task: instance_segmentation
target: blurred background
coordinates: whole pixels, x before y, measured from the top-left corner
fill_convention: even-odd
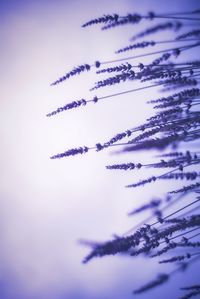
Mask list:
[[[90,99],[97,93],[87,91],[94,85],[94,72],[84,74],[56,86],[49,85],[75,66],[85,63],[91,64],[97,60],[103,61],[115,58],[114,51],[128,44],[128,39],[148,24],[102,32],[98,26],[82,29],[81,25],[92,18],[111,13],[119,13],[123,16],[129,12],[147,13],[151,10],[158,12],[189,10],[196,9],[200,1],[186,0],[173,1],[131,0],[103,0],[99,1],[85,0],[42,0],[0,0],[0,80],[1,84],[0,115],[0,299],[7,299],[80,299],[105,299],[132,298],[132,290],[147,281],[159,271],[156,263],[146,263],[142,258],[135,259],[117,256],[97,259],[85,266],[81,262],[89,250],[78,243],[79,239],[102,241],[111,238],[113,233],[122,234],[142,219],[127,217],[127,213],[135,207],[149,200],[155,190],[149,187],[137,190],[126,190],[123,186],[143,178],[143,173],[123,175],[106,171],[105,165],[117,162],[130,162],[130,156],[117,156],[108,151],[98,153],[91,151],[87,155],[57,160],[50,160],[50,156],[74,147],[87,145],[92,146],[99,142],[103,142],[120,132],[140,124],[147,118],[151,111],[145,104],[147,100],[157,97],[155,90],[150,90],[146,93],[136,93],[122,97],[110,98],[95,105],[91,105],[63,113],[51,118],[46,117],[47,113],[69,102],[83,98]],[[189,284],[189,280],[178,274],[175,282],[171,281],[165,288],[166,294],[162,293],[162,298],[177,298],[179,285]],[[162,287],[141,298],[160,298]],[[148,161],[147,154],[138,154],[133,162]],[[98,96],[113,93],[110,87],[98,92]],[[162,196],[164,192],[162,185],[156,188],[156,196]],[[117,90],[130,88],[130,82]]]

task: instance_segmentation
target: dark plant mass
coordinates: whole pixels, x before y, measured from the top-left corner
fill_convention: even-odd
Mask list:
[[[153,185],[163,181],[175,182],[164,198],[154,198],[142,205],[132,210],[129,215],[133,216],[148,210],[151,216],[122,236],[118,236],[103,243],[82,241],[82,243],[91,247],[91,252],[84,258],[83,263],[87,263],[94,258],[123,253],[133,258],[142,255],[147,259],[155,259],[160,268],[164,264],[169,263],[175,267],[164,274],[162,269],[156,278],[133,291],[134,295],[143,293],[168,282],[177,271],[186,271],[190,264],[195,264],[198,272],[200,253],[200,216],[198,212],[200,200],[200,154],[198,150],[200,134],[200,114],[199,110],[200,98],[200,60],[198,56],[200,43],[200,8],[192,11],[174,12],[159,14],[152,12],[141,15],[137,13],[130,13],[123,16],[116,14],[101,16],[84,23],[82,27],[101,26],[101,30],[114,30],[121,26],[125,31],[126,26],[133,26],[134,35],[130,36],[128,42],[114,53],[121,56],[107,61],[99,60],[91,64],[85,63],[74,68],[50,84],[57,85],[76,76],[93,71],[95,72],[95,79],[91,90],[97,94],[89,99],[78,99],[64,105],[47,114],[48,118],[68,110],[78,108],[110,98],[119,97],[124,98],[127,94],[141,91],[147,100],[149,105],[153,105],[154,114],[143,123],[137,126],[118,133],[109,139],[98,142],[91,147],[84,145],[52,155],[51,159],[59,159],[80,154],[86,154],[93,150],[98,152],[110,148],[117,148],[120,154],[130,153],[134,153],[134,160],[124,163],[110,164],[105,167],[110,171],[118,171],[124,174],[128,171],[138,172],[144,169],[152,169],[152,175],[137,181],[127,182],[126,188],[144,187],[149,184]],[[184,292],[182,298],[190,298],[200,295],[200,281],[194,280],[194,286],[180,286]],[[145,151],[147,157],[152,158],[151,150],[157,151],[153,162],[147,163],[140,161],[135,162],[137,152]],[[121,90],[103,96],[98,94],[99,89],[110,86],[114,87],[120,84]],[[146,91],[155,87],[159,89],[156,99],[149,99]],[[132,83],[132,89],[123,88],[123,83],[128,81]],[[138,26],[147,21],[146,29],[136,31]],[[140,59],[139,64],[134,64],[134,59]],[[165,48],[159,48],[161,44],[166,44]],[[149,63],[142,61],[147,57]],[[140,48],[139,54],[133,54]],[[157,37],[161,33],[162,39]],[[187,204],[183,199],[187,198]]]

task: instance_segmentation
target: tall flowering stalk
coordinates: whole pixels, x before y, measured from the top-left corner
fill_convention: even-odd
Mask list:
[[[110,98],[121,96],[138,91],[142,91],[145,97],[149,97],[146,91],[153,87],[160,87],[162,92],[156,99],[149,99],[148,103],[154,107],[154,114],[143,123],[136,127],[118,133],[109,139],[97,143],[90,147],[85,145],[52,155],[50,159],[59,159],[80,154],[86,154],[93,150],[100,151],[110,148],[117,147],[121,153],[129,152],[148,151],[148,156],[151,149],[157,150],[158,154],[153,163],[144,164],[140,161],[136,162],[121,163],[105,166],[110,171],[141,171],[145,168],[157,169],[156,174],[135,182],[128,182],[126,188],[144,187],[148,184],[156,184],[159,180],[184,181],[184,186],[170,190],[164,199],[154,199],[130,212],[132,216],[147,210],[151,210],[152,216],[126,234],[102,243],[81,241],[91,247],[91,251],[82,261],[86,263],[94,258],[123,253],[135,257],[142,254],[147,258],[152,259],[159,257],[158,264],[174,263],[174,270],[168,273],[159,274],[156,279],[133,291],[134,294],[140,294],[167,282],[177,271],[184,271],[193,262],[199,267],[197,262],[200,257],[200,215],[198,211],[200,200],[200,168],[200,152],[196,149],[199,145],[200,131],[200,59],[186,60],[182,59],[183,52],[189,53],[195,49],[199,52],[200,40],[200,8],[192,11],[157,14],[153,12],[142,15],[135,13],[130,13],[124,16],[116,14],[103,16],[89,21],[83,24],[83,28],[95,25],[101,26],[101,30],[112,30],[120,26],[133,25],[135,29],[139,23],[144,22],[152,23],[145,30],[137,32],[128,40],[132,42],[116,50],[116,54],[124,55],[119,58],[103,61],[99,60],[91,64],[85,63],[76,67],[54,81],[51,85],[57,85],[78,75],[88,72],[92,69],[96,69],[96,77],[90,90],[95,90],[96,95],[89,99],[77,99],[63,105],[48,113],[46,117],[51,117],[67,110],[78,108]],[[200,295],[200,285],[195,285],[182,288],[184,292],[182,299]],[[103,96],[98,96],[98,90],[108,86],[113,86],[121,84],[121,91]],[[125,90],[122,84],[127,81],[133,81],[133,89]],[[179,201],[179,208],[170,213],[165,212]],[[174,37],[170,39],[164,39],[166,31],[172,31]],[[163,39],[158,40],[153,38],[158,32],[162,32]],[[188,204],[184,206],[181,202],[184,196],[188,196]],[[166,49],[159,51],[159,44],[166,44]],[[142,53],[134,56],[134,50],[140,48]],[[142,58],[149,56],[149,63],[143,63]],[[135,57],[142,59],[138,65],[134,64]],[[141,83],[141,87],[134,88],[134,81]],[[97,78],[100,74],[105,76],[104,80]],[[180,248],[184,249],[180,255],[179,251]],[[128,51],[133,53],[127,56]],[[155,21],[159,22],[152,25]]]

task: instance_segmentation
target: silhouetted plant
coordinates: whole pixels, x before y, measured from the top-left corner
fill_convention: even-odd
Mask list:
[[[79,154],[86,154],[92,150],[101,151],[107,148],[119,147],[121,153],[155,149],[163,152],[156,156],[157,160],[153,163],[145,164],[133,161],[106,166],[107,170],[136,171],[146,168],[150,168],[164,171],[157,175],[153,175],[138,182],[131,182],[125,187],[132,188],[153,184],[159,180],[179,180],[190,181],[181,187],[169,191],[167,196],[162,199],[155,198],[130,212],[132,216],[149,209],[153,214],[137,227],[133,228],[127,235],[119,236],[106,242],[101,243],[86,241],[81,242],[90,246],[92,250],[83,260],[84,264],[96,257],[125,253],[133,257],[143,254],[149,258],[162,257],[158,264],[172,263],[176,265],[172,272],[160,274],[155,280],[134,291],[133,294],[139,294],[147,291],[168,281],[172,275],[178,271],[185,271],[189,265],[199,258],[200,215],[196,212],[199,207],[200,195],[200,184],[198,168],[200,164],[200,152],[191,149],[199,145],[200,131],[200,113],[198,109],[200,102],[200,60],[179,60],[183,52],[191,50],[200,46],[200,9],[193,11],[158,14],[151,12],[145,15],[131,13],[125,16],[121,16],[117,14],[103,16],[87,22],[81,27],[88,27],[94,25],[102,25],[101,30],[110,30],[119,26],[136,25],[141,22],[161,19],[161,22],[135,34],[130,38],[131,43],[116,51],[124,55],[128,52],[139,48],[144,52],[138,55],[103,61],[97,61],[92,64],[85,63],[73,69],[50,85],[56,85],[75,76],[96,68],[96,75],[103,74],[107,77],[102,80],[97,79],[90,90],[97,90],[106,86],[113,86],[128,81],[136,81],[142,83],[141,87],[103,96],[96,95],[90,99],[83,99],[75,100],[47,114],[48,117],[72,109],[85,106],[91,103],[97,103],[103,99],[110,98],[148,89],[154,87],[162,87],[161,96],[156,99],[149,99],[148,103],[154,105],[154,115],[147,119],[145,123],[118,133],[107,141],[98,142],[92,147],[86,146],[70,149],[52,156],[51,159],[58,159]],[[136,40],[161,32],[163,37],[168,29],[172,31],[173,38],[169,40],[147,40],[135,43]],[[200,294],[200,285],[181,288],[189,292],[181,298],[190,298]],[[156,59],[151,60],[147,65],[141,62],[137,65],[132,64],[133,59],[157,55]],[[152,52],[145,52],[147,48],[155,47],[165,43],[174,43],[176,46],[161,50],[157,49]],[[163,213],[178,201],[181,207],[167,215]],[[181,205],[182,196],[189,196],[190,202],[186,205]],[[185,252],[178,254],[178,248],[184,248]],[[164,91],[172,93],[165,96]],[[150,85],[142,85],[148,81]],[[189,241],[195,237],[195,242]]]

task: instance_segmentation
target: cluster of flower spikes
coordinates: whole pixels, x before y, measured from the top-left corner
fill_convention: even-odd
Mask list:
[[[154,149],[163,151],[168,148],[175,149],[183,144],[188,145],[188,150],[164,152],[160,156],[162,160],[151,163],[131,162],[105,166],[108,170],[136,171],[145,168],[149,168],[166,171],[158,175],[153,175],[138,182],[130,184],[126,187],[136,187],[155,182],[161,179],[166,180],[192,181],[192,184],[182,186],[169,192],[171,195],[170,199],[154,199],[129,213],[130,217],[148,210],[153,211],[152,215],[130,234],[101,243],[93,242],[84,242],[92,248],[92,252],[83,260],[84,264],[96,257],[121,253],[127,253],[132,257],[144,254],[150,258],[167,255],[170,251],[175,254],[168,256],[159,262],[160,264],[171,263],[177,267],[172,272],[159,274],[156,279],[135,290],[133,294],[140,294],[165,283],[175,272],[184,270],[192,263],[198,261],[200,254],[197,250],[200,246],[199,238],[200,216],[194,212],[200,201],[200,183],[199,179],[200,173],[196,170],[200,162],[200,156],[197,150],[191,150],[190,145],[198,144],[200,136],[200,113],[198,109],[200,102],[200,90],[199,86],[200,72],[200,60],[187,60],[175,61],[185,52],[189,52],[200,46],[200,27],[198,29],[200,9],[191,11],[185,12],[158,14],[151,12],[144,15],[133,13],[122,16],[117,14],[101,16],[86,23],[81,27],[87,27],[100,24],[103,30],[110,30],[119,26],[136,25],[144,21],[154,21],[160,19],[164,21],[147,28],[131,37],[132,41],[160,32],[170,31],[174,34],[182,30],[173,40],[146,40],[125,46],[115,52],[123,55],[128,51],[137,51],[142,49],[144,53],[107,61],[97,61],[93,64],[86,63],[75,68],[51,84],[56,85],[70,78],[96,67],[96,75],[112,73],[111,77],[96,81],[95,85],[91,90],[135,80],[143,83],[148,82],[152,84],[139,88],[131,89],[109,95],[101,96],[96,95],[91,99],[75,100],[46,115],[52,116],[64,111],[84,106],[89,103],[96,103],[102,100],[156,87],[162,87],[161,91],[174,92],[170,95],[149,101],[149,103],[154,104],[155,114],[140,126],[118,133],[107,141],[96,143],[93,147],[85,146],[77,147],[52,156],[51,159],[57,159],[86,153],[92,150],[100,151],[115,146],[124,147],[119,151],[123,153]],[[200,285],[196,285],[183,288],[187,293],[182,298],[190,298],[200,294]],[[189,204],[184,204],[168,215],[164,215],[164,212],[177,203],[181,203],[181,199],[185,196],[190,199]],[[148,63],[141,62],[136,65],[132,64],[132,59],[158,55]],[[171,44],[181,45],[159,50],[159,44]],[[176,255],[176,249],[183,248],[187,250],[184,254]],[[153,52],[145,52],[151,46],[157,49]],[[187,21],[193,22],[189,31]],[[146,225],[151,219],[155,222]],[[196,196],[195,201],[190,200]],[[108,64],[110,66],[100,68]],[[175,214],[177,218],[172,218]],[[194,237],[194,242],[190,241]]]

